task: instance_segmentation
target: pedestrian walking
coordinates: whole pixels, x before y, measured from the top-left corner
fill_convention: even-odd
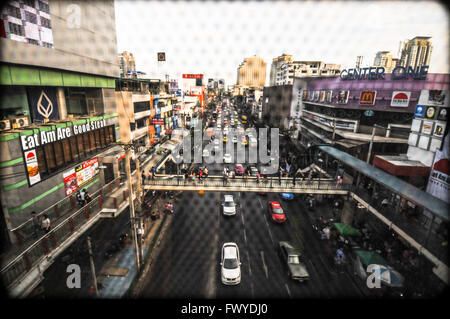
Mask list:
[[[205,177],[209,177],[207,176],[209,175],[207,166],[205,166],[204,173]]]
[[[47,214],[44,214],[43,217],[43,219],[41,223],[41,228],[46,232],[44,233],[48,233],[50,230],[51,223],[49,218]]]
[[[278,177],[279,185],[281,185],[281,179],[282,173],[281,166],[278,170]]]
[[[31,212],[33,228],[33,237],[36,238],[38,237],[40,227],[39,218],[34,210],[33,212]]]
[[[78,204],[80,207],[84,206],[84,194],[85,194],[84,192],[82,193],[79,191],[78,190],[76,197]]]
[[[146,174],[145,176],[145,171],[143,170],[141,175],[142,183],[143,184],[145,184]]]
[[[87,204],[92,201],[92,196],[87,192],[89,191],[85,190],[85,200],[86,204]]]
[[[259,185],[260,179],[260,173],[258,171],[256,178],[257,178],[257,182]]]

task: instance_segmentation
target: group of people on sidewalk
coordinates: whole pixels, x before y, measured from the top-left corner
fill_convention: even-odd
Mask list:
[[[188,179],[195,182],[196,181],[197,181],[201,182],[203,179],[208,177],[209,173],[207,166],[203,167],[196,167],[192,168],[189,170],[185,170],[184,173],[184,177],[186,180]]]
[[[153,166],[149,172],[148,177],[150,181],[152,181],[156,179],[156,168]],[[147,173],[146,175],[145,170],[142,170],[141,174],[141,178],[142,184],[146,184],[147,178]]]
[[[89,194],[88,190],[84,189],[81,189],[83,190],[77,192],[76,198],[78,203],[80,207],[82,207],[89,203],[92,199],[92,195]]]

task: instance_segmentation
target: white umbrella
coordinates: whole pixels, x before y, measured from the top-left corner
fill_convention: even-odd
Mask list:
[[[380,269],[380,278],[381,282],[388,286],[393,287],[401,287],[403,286],[404,278],[399,272],[389,266],[379,265]]]

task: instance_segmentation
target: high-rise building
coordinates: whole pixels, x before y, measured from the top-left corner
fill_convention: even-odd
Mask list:
[[[429,65],[430,63],[432,51],[432,43],[428,40],[432,37],[422,36],[417,36],[410,40],[406,40],[403,44],[402,51],[401,49],[400,66],[407,67],[411,66],[415,69],[423,65]]]
[[[253,57],[245,58],[238,68],[237,73],[237,84],[240,85],[252,87],[261,87],[265,85],[266,75],[266,63],[261,57],[255,56],[251,56]]]
[[[282,54],[282,55],[278,57],[273,59],[272,61],[270,73],[270,83],[269,81],[270,86],[278,85],[277,84],[277,76],[280,69],[281,65],[292,62],[292,55],[286,54]]]
[[[135,59],[132,53],[125,51],[121,53],[120,52],[118,59],[119,59],[120,71],[120,77],[123,78],[131,78],[136,77],[136,72],[135,74],[136,68],[135,63]]]

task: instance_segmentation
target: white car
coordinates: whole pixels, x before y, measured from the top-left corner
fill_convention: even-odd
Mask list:
[[[223,244],[221,258],[221,279],[223,284],[228,285],[238,285],[241,281],[241,271],[240,267],[241,265],[239,251],[238,247],[236,243],[229,242]]]
[[[234,202],[233,195],[224,195],[223,210],[223,214],[227,216],[231,216],[236,215],[236,206]]]
[[[224,162],[227,163],[231,163],[232,161],[232,159],[231,154],[226,153],[224,156]]]

